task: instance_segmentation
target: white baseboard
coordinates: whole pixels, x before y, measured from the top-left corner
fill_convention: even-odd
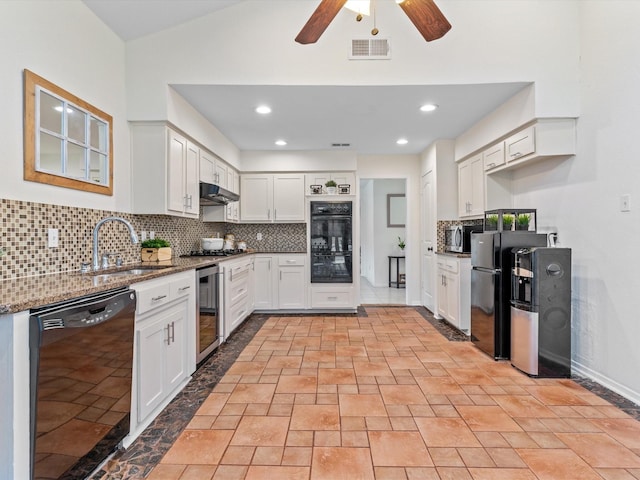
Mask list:
[[[594,381],[620,395],[638,405],[640,405],[640,392],[632,390],[620,384],[614,380],[591,369],[575,361],[572,361],[572,371],[577,374]]]

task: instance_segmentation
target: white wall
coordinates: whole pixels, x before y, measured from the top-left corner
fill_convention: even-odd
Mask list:
[[[312,45],[299,45],[293,40],[316,6],[316,2],[293,0],[249,0],[163,32],[132,41],[127,44],[128,109],[131,120],[156,120],[166,118],[166,84],[378,85],[429,84],[437,85],[527,81],[536,82],[535,110],[539,116],[570,116],[578,113],[578,0],[541,1],[537,0],[449,0],[438,5],[454,26],[444,38],[426,43],[394,2],[378,2],[377,27],[392,39],[392,61],[351,61],[346,58],[351,38],[366,35],[371,27],[367,22],[356,23],[348,12],[340,12],[318,42]]]
[[[3,158],[0,179],[0,198],[122,211],[130,211],[130,169],[129,136],[126,114],[125,73],[125,44],[100,21],[83,3],[78,1],[23,0],[2,0],[0,4],[0,33],[2,31],[0,77],[2,92],[0,99],[0,130],[2,134]],[[25,68],[30,70],[111,115],[113,119],[114,195],[108,196],[23,181],[23,72]]]
[[[357,174],[359,178],[376,179],[406,179],[407,218],[406,229],[405,251],[407,292],[407,304],[414,305],[420,305],[420,187],[420,160],[418,156],[410,155],[398,155],[392,156],[380,155],[358,156]],[[385,222],[386,226],[386,202],[385,204]],[[380,215],[380,212],[376,211],[376,215]]]
[[[249,172],[263,172],[267,171],[286,172],[314,171],[318,172],[347,171],[354,171],[357,166],[357,157],[355,152],[347,150],[340,150],[330,151],[244,151],[240,153],[240,162],[242,171]]]
[[[374,213],[373,180],[367,179],[362,179],[359,184],[360,214],[360,236],[361,240],[360,244],[361,258],[361,276],[365,277],[370,284],[374,284]]]
[[[542,226],[558,228],[560,246],[572,247],[573,261],[572,306],[573,360],[575,370],[592,377],[640,404],[640,350],[638,346],[640,331],[637,300],[640,289],[640,278],[636,273],[640,266],[637,253],[638,240],[640,236],[640,145],[636,140],[640,110],[640,62],[640,33],[636,21],[640,16],[640,2],[614,1],[601,2],[591,1],[581,3],[581,86],[582,110],[578,123],[578,154],[572,159],[559,163],[550,162],[518,172],[513,184],[517,194],[514,206],[536,206]],[[631,212],[621,212],[619,206],[621,194],[631,194]]]

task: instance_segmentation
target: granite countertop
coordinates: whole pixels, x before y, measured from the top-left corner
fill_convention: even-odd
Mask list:
[[[166,269],[150,270],[141,274],[122,275],[105,278],[75,271],[14,279],[0,281],[0,314],[14,313],[49,304],[129,285],[150,279],[220,263],[255,253],[253,250],[227,257],[181,257],[175,258],[170,261],[150,264],[168,265]],[[131,269],[145,264],[125,264],[120,270]],[[100,273],[106,273],[119,270],[114,268]]]
[[[468,253],[465,253],[451,252],[439,250],[435,252],[438,255],[450,256],[458,258],[470,258],[472,254]]]

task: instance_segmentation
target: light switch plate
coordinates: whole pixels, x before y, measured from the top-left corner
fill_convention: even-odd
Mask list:
[[[620,198],[620,211],[623,212],[627,212],[631,211],[630,199],[630,195],[628,194],[622,194]]]
[[[49,228],[48,231],[48,247],[51,248],[55,248],[59,246],[59,233],[58,229],[54,228]]]

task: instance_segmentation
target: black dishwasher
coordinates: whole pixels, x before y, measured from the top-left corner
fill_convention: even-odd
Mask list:
[[[31,441],[32,479],[84,479],[107,458],[129,432],[136,298],[135,291],[124,287],[34,309],[30,311],[31,403]]]

